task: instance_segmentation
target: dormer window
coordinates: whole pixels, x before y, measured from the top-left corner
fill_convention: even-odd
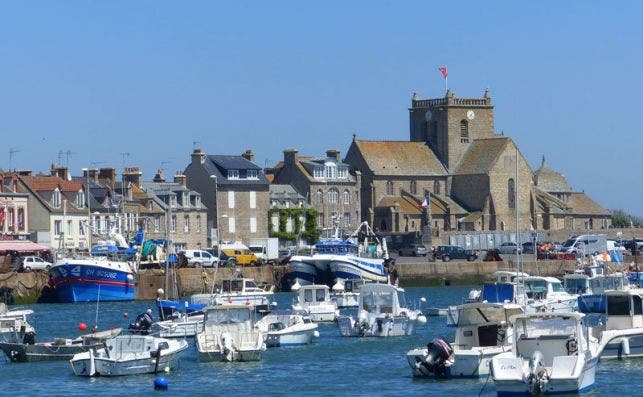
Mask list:
[[[188,193],[186,192],[184,192],[182,196],[182,203],[184,207],[189,207],[189,200]]]
[[[195,196],[195,207],[200,208],[201,204],[200,196]]]
[[[247,179],[258,179],[258,171],[256,170],[247,170]]]
[[[231,180],[238,180],[239,178],[239,170],[228,170],[228,173],[227,178]]]
[[[323,178],[324,175],[323,170],[321,167],[315,167],[314,170],[314,177],[315,179],[319,179]]]
[[[337,169],[338,173],[338,178],[341,179],[346,179],[348,176],[348,169],[345,167],[340,167]]]
[[[337,168],[335,163],[330,162],[326,162],[324,168],[324,175],[326,179],[332,179],[336,178]]]
[[[84,189],[80,189],[77,194],[76,199],[76,207],[79,208],[83,208],[85,205],[85,194],[83,190]]]
[[[55,208],[60,208],[61,204],[61,193],[58,187],[57,186],[53,193],[52,201],[54,209]]]

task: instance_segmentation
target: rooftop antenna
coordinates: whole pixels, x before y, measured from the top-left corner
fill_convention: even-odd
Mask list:
[[[197,148],[197,146],[202,142],[198,141],[194,141],[192,142],[193,146],[193,150]]]
[[[70,150],[68,150],[65,152],[66,156],[66,167],[69,167],[70,158],[77,153]]]
[[[62,159],[64,154],[63,150],[59,150],[58,153],[58,160],[57,165],[60,166],[62,165]]]
[[[11,171],[12,167],[12,162],[15,154],[19,152],[20,152],[20,150],[16,148],[10,148],[9,151],[9,171]]]
[[[130,155],[130,153],[128,152],[121,152],[120,154],[122,158],[122,166],[125,167],[126,162]]]

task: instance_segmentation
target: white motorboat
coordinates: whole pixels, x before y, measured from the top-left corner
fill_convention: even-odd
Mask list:
[[[196,344],[199,360],[204,361],[260,361],[261,353],[265,348],[263,332],[254,327],[254,308],[249,305],[221,305],[205,308],[203,329],[196,336]]]
[[[252,305],[258,311],[269,311],[270,299],[274,294],[274,285],[266,289],[258,287],[253,278],[244,278],[239,276],[228,279],[223,279],[221,285],[213,289],[212,293],[208,294],[198,294],[192,295],[191,299],[192,305],[216,306],[217,305]]]
[[[441,338],[435,338],[424,348],[417,348],[407,352],[407,360],[415,377],[459,378],[486,377],[489,373],[489,361],[496,355],[510,350],[512,343],[511,331],[509,317],[523,312],[521,306],[509,303],[488,303],[468,303],[450,308],[447,315],[447,325],[456,327],[455,340],[452,344]]]
[[[418,310],[412,310],[406,307],[404,290],[393,285],[372,283],[362,286],[359,298],[359,308],[357,320],[351,316],[339,316],[337,322],[342,336],[351,337],[383,337],[412,335],[416,322],[426,323],[426,317]]]
[[[601,346],[600,359],[619,359],[639,357],[643,357],[643,305],[642,301],[643,293],[642,289],[620,290],[605,291],[606,303],[606,322],[603,326],[594,328],[595,335],[600,336]]]
[[[316,322],[334,321],[339,314],[336,302],[330,299],[329,287],[325,285],[317,285],[314,284],[302,286],[299,290],[297,299],[292,306],[293,310],[302,310],[308,312],[312,320]]]
[[[590,334],[584,323],[584,313],[572,313],[552,312],[517,315],[511,318],[513,329],[513,342],[511,351],[496,355],[491,361],[491,372],[498,395],[517,394],[528,394],[576,393],[589,389],[594,383],[596,369],[600,352],[598,340]]]
[[[310,344],[314,336],[318,335],[318,324],[313,322],[307,312],[286,310],[274,311],[264,317],[255,324],[255,327],[262,331],[265,336],[266,347],[275,347]]]
[[[27,320],[28,316],[33,314],[33,310],[29,309],[19,309],[9,310],[4,303],[0,302],[0,342],[13,343],[29,343],[35,336],[35,329],[31,326]]]
[[[358,307],[360,290],[363,285],[373,281],[362,279],[349,279],[344,281],[344,283],[336,282],[332,289],[331,295],[331,299],[337,303],[338,308],[343,308]]]
[[[174,340],[154,337],[147,335],[122,335],[105,341],[105,348],[93,350],[74,355],[70,362],[74,373],[79,376],[112,376],[129,375],[149,373],[166,372],[176,367],[179,358],[180,352],[188,348],[188,343],[184,340]]]
[[[525,294],[527,298],[525,309],[527,313],[548,311],[565,312],[573,312],[578,308],[577,295],[569,294],[564,288],[561,281],[554,277],[530,276],[518,279],[523,283]]]
[[[178,313],[174,318],[166,320],[154,322],[149,329],[149,333],[155,336],[166,338],[177,338],[194,337],[201,328],[202,330],[204,316],[201,314],[192,314]]]

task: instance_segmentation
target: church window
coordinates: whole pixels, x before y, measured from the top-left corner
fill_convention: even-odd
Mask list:
[[[461,120],[460,125],[460,131],[461,143],[467,143],[469,142],[469,138],[468,121],[466,120]]]
[[[415,180],[412,180],[410,183],[410,191],[413,195],[417,194],[417,184]]]
[[[393,182],[389,180],[386,184],[386,194],[389,195],[393,195]]]
[[[508,207],[512,209],[515,208],[516,193],[515,190],[515,182],[513,178],[508,179]]]

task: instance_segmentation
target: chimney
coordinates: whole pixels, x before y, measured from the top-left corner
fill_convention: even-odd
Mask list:
[[[100,168],[98,175],[98,178],[106,180],[111,183],[114,183],[116,179],[116,170],[113,168],[110,167],[106,168]]]
[[[174,177],[174,182],[180,184],[184,186],[186,186],[187,182],[187,176],[182,173],[184,172],[178,171],[177,171]]]
[[[254,162],[254,154],[251,149],[247,149],[241,156],[251,162]]]
[[[87,168],[83,169],[83,178],[86,179],[88,178],[94,181],[95,183],[98,179],[99,175],[99,170],[95,168],[91,169],[85,169]]]
[[[124,168],[123,177],[123,181],[127,183],[128,182],[140,187],[141,185],[141,179],[142,173],[139,167],[126,167]]]
[[[153,179],[153,182],[160,183],[165,182],[165,179],[164,174],[162,170],[158,169]]]
[[[59,166],[54,166],[52,163],[52,168],[51,175],[53,176],[57,176],[64,180],[68,180],[69,176],[68,169],[67,167]]]
[[[191,157],[192,164],[200,165],[205,163],[206,156],[204,152],[199,148],[195,149],[192,154]]]
[[[298,151],[295,149],[287,149],[283,151],[284,155],[284,165],[289,166],[293,166],[297,163],[298,159],[298,154],[297,156]]]
[[[32,175],[32,171],[30,170],[20,170],[16,171],[16,173],[21,176],[30,176]]]
[[[328,149],[326,152],[327,157],[330,158],[334,159],[338,162],[341,162],[340,153],[340,151],[335,149]]]

